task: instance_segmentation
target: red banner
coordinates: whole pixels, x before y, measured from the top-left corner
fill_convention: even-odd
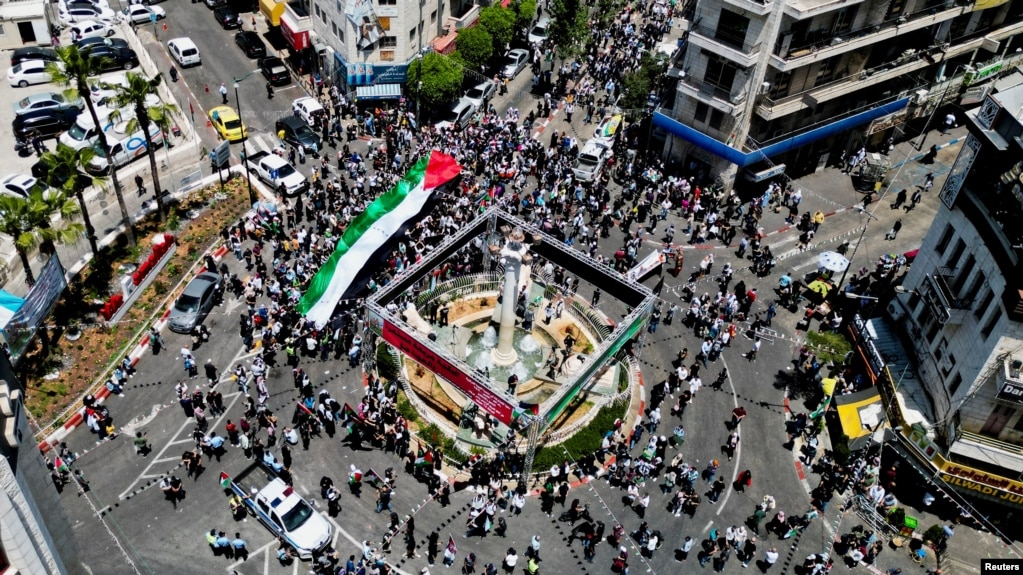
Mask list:
[[[383,319],[382,336],[387,343],[396,347],[415,361],[421,364],[425,369],[446,380],[461,390],[479,407],[506,425],[511,423],[513,407],[510,403],[495,392],[475,380],[468,374],[464,373],[453,364],[410,335],[401,330],[388,320]]]
[[[281,19],[281,32],[285,39],[295,52],[301,51],[309,47],[309,32],[302,30],[295,31],[286,19]]]

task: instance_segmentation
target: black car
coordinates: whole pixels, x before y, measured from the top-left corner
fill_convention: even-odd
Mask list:
[[[266,57],[266,48],[264,43],[258,33],[251,31],[240,31],[235,36],[235,42],[244,52],[247,57],[252,58],[262,58]]]
[[[241,27],[241,20],[237,11],[233,8],[226,6],[225,6],[214,9],[214,16],[218,23],[225,29],[235,29]]]
[[[11,65],[12,67],[24,61],[35,60],[42,60],[50,62],[54,62],[58,60],[58,56],[54,50],[50,48],[36,46],[34,47],[28,47],[18,48],[13,51],[11,59]]]
[[[211,9],[219,7],[228,5],[228,0],[204,0],[205,5]]]
[[[289,73],[282,60],[276,56],[259,59],[258,64],[260,69],[265,78],[274,86],[283,86],[291,83],[291,78]]]
[[[79,51],[83,51],[88,48],[95,48],[101,46],[120,49],[128,49],[129,47],[128,43],[123,39],[112,37],[91,37],[78,40],[75,44],[78,47]]]
[[[304,121],[294,115],[277,120],[275,130],[280,135],[283,131],[283,141],[286,143],[296,147],[300,146],[304,147],[307,152],[314,153],[320,152],[322,148],[322,144],[320,136],[307,125]]]
[[[89,60],[101,60],[101,65],[102,71],[123,70],[130,70],[140,65],[136,52],[129,48],[113,48],[101,45],[91,48],[89,52]]]
[[[26,141],[32,136],[36,134],[44,138],[52,138],[71,127],[80,113],[78,109],[72,108],[63,110],[51,108],[49,109],[35,110],[16,116],[12,124],[12,128],[17,140]]]

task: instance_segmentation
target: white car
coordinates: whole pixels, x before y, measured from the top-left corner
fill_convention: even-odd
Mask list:
[[[319,126],[319,118],[325,114],[324,108],[315,98],[309,97],[303,97],[293,101],[292,107],[293,113],[314,129]]]
[[[173,59],[183,68],[185,67],[202,65],[201,56],[195,43],[189,37],[180,37],[168,41],[167,44],[168,51]]]
[[[7,77],[9,84],[13,87],[25,87],[29,85],[36,84],[46,83],[51,81],[51,77],[46,68],[49,62],[41,60],[26,60],[12,67],[8,70]],[[59,69],[63,69],[63,64],[58,62],[56,65]]]
[[[607,160],[612,154],[612,149],[610,143],[604,140],[592,139],[586,143],[577,156],[576,161],[573,167],[573,172],[576,178],[583,182],[591,182],[597,179]]]
[[[530,44],[541,43],[547,40],[549,35],[550,19],[546,17],[542,17],[538,19],[529,33],[527,39]]]
[[[523,49],[518,48],[509,51],[506,55],[503,61],[502,76],[509,79],[514,79],[529,63],[529,52]]]
[[[166,18],[166,12],[162,7],[156,6],[149,6],[138,4],[133,4],[123,9],[119,16],[120,19],[127,22],[137,24],[147,24],[152,22],[154,14],[157,21]]]
[[[105,22],[112,22],[117,16],[115,12],[109,8],[90,4],[78,3],[65,7],[62,3],[58,9],[58,15],[61,21],[65,23],[74,23],[95,20]]]
[[[27,198],[33,189],[37,187],[38,180],[31,176],[23,174],[11,174],[0,180],[0,194],[4,194],[22,198]]]
[[[85,38],[100,37],[109,37],[114,35],[115,31],[111,23],[101,22],[94,20],[82,21],[71,27],[71,38],[75,41]]]

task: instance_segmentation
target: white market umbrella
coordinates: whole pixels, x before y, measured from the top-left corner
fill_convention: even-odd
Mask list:
[[[819,253],[819,267],[820,267],[833,272],[843,272],[849,267],[850,262],[845,256],[833,251]]]

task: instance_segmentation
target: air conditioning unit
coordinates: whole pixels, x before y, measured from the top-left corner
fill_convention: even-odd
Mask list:
[[[913,102],[916,105],[924,105],[927,103],[929,95],[929,91],[925,89],[922,89],[914,91]]]

